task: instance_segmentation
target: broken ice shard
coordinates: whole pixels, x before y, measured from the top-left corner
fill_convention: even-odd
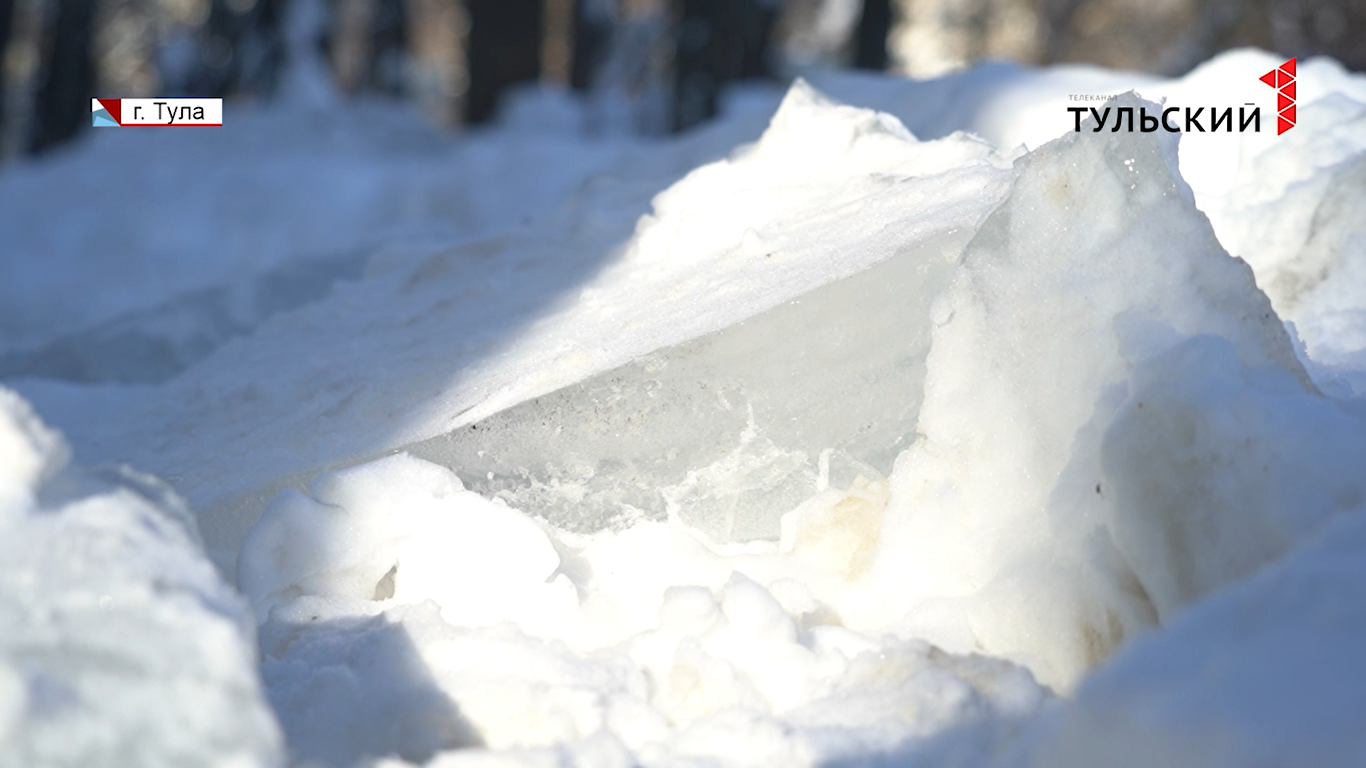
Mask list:
[[[888,474],[895,456],[913,441],[929,344],[931,302],[942,292],[971,231],[954,229],[902,247],[891,259],[716,333],[653,354],[408,448],[410,453],[454,468],[467,486],[570,530],[589,531],[623,525],[637,519],[679,519],[721,542],[778,538],[779,517],[826,484],[847,485],[861,473],[870,480]]]

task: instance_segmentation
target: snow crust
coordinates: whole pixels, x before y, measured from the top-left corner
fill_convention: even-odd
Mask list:
[[[266,235],[337,217],[336,238],[375,236],[354,258],[280,279],[308,249],[285,247],[244,270],[51,316],[86,329],[42,338],[48,324],[14,303],[12,369],[67,380],[15,385],[69,434],[83,458],[133,462],[171,478],[196,511],[209,555],[249,599],[258,627],[264,691],[288,743],[289,760],[331,765],[1354,764],[1366,751],[1352,684],[1363,626],[1361,513],[1366,506],[1366,82],[1327,60],[1300,62],[1300,124],[1284,137],[1263,133],[1157,135],[1071,129],[1070,94],[1123,94],[1097,108],[1263,104],[1275,95],[1255,79],[1283,59],[1256,51],[1231,52],[1172,82],[1080,68],[1033,71],[990,65],[927,83],[850,77],[738,95],[728,120],[667,145],[587,141],[553,127],[574,122],[564,103],[529,95],[509,124],[427,156],[430,171],[392,162],[393,148],[315,157],[334,172],[356,172],[357,207],[310,213],[282,207]],[[99,576],[26,543],[22,556],[71,570],[67,588],[86,601],[112,583],[188,585],[133,604],[180,629],[116,646],[118,653],[158,649],[137,685],[158,686],[172,663],[213,669],[151,711],[152,730],[189,755],[268,766],[279,758],[239,608],[162,491],[85,492],[86,502],[50,502],[64,448],[21,404],[7,405],[2,524],[42,542],[38,520],[69,520],[49,545],[106,535],[125,546]],[[367,221],[375,201],[414,184],[420,204],[443,198],[450,183],[496,196],[488,217],[453,223],[438,210]],[[195,291],[265,291],[284,279],[280,301],[255,304],[228,327],[178,309]],[[30,666],[0,663],[0,735],[30,723]],[[94,698],[92,738],[120,739],[135,728],[113,692]],[[84,155],[0,177],[1,195],[70,175]],[[174,715],[225,711],[191,729],[158,731]],[[81,523],[88,499],[120,512],[112,523]],[[18,239],[25,246],[77,257],[43,235]],[[127,350],[159,338],[164,346],[139,363]],[[186,235],[239,229],[231,216]],[[21,749],[47,749],[45,737],[19,738]],[[116,153],[97,144],[87,151],[98,162]]]

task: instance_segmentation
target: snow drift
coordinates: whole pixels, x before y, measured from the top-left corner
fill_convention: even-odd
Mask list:
[[[99,473],[68,468],[65,442],[41,423],[25,403],[8,390],[0,389],[0,592],[0,764],[8,766],[162,766],[281,765],[281,739],[254,670],[253,632],[245,607],[202,554],[193,521],[174,494],[152,478],[121,469]]]

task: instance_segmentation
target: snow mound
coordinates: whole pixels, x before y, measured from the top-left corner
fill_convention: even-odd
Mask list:
[[[244,606],[202,555],[192,519],[172,494],[151,478],[120,469],[104,478],[65,467],[65,446],[13,392],[0,389],[0,561],[6,565],[0,579],[0,764],[56,766],[272,766],[281,764],[282,742],[256,676],[252,629]]]
[[[1183,614],[1162,632],[1140,640],[1082,686],[1075,700],[1039,726],[1026,742],[1026,753],[1003,763],[1042,766],[1142,766],[1353,765],[1366,756],[1360,729],[1360,714],[1366,707],[1366,696],[1357,682],[1366,672],[1359,649],[1366,625],[1366,517],[1355,515],[1337,520],[1303,543],[1289,557]]]
[[[1227,256],[1168,164],[1175,153],[1149,134],[1082,134],[1060,138],[1016,161],[1015,189],[968,246],[955,281],[935,305],[918,443],[898,457],[880,541],[882,579],[901,588],[869,598],[878,613],[895,604],[917,633],[950,649],[977,648],[1027,664],[1042,680],[1064,688],[1134,633],[1272,559],[1333,512],[1361,507],[1363,482],[1345,456],[1359,455],[1361,425],[1320,396],[1296,359],[1290,339],[1245,264]],[[1328,492],[1269,468],[1279,446],[1304,443],[1312,428],[1298,418],[1318,413],[1324,465]],[[1190,356],[1216,347],[1220,369],[1188,363],[1174,377],[1167,354]],[[1228,439],[1264,451],[1228,457]],[[1229,407],[1209,392],[1220,386],[1218,396],[1247,403],[1222,420]],[[947,634],[943,615],[960,628]]]
[[[794,570],[778,553],[726,557],[681,528],[646,522],[622,533],[570,538],[540,529],[525,516],[464,490],[445,469],[403,454],[316,478],[309,493],[332,501],[303,510],[297,494],[283,494],[270,508],[245,542],[240,567],[248,591],[261,594],[259,573],[275,575],[258,608],[271,606],[261,630],[265,680],[295,755],[341,766],[393,753],[418,763],[479,759],[469,748],[499,750],[516,763],[558,753],[594,764],[627,766],[690,757],[756,764],[808,764],[916,742],[947,728],[1029,716],[1049,697],[1026,670],[1004,661],[946,654],[919,640],[862,634],[839,627],[799,581],[774,575]],[[330,570],[302,568],[324,538],[336,546]],[[330,515],[330,524],[290,528],[305,514]]]
[[[236,571],[261,620],[267,682],[295,752],[341,765],[398,751],[412,761],[459,765],[492,749],[515,761],[562,758],[625,765],[697,758],[732,764],[818,764],[877,753],[932,761],[966,748],[974,763],[1012,754],[1011,723],[1035,717],[1054,691],[1067,692],[1132,638],[1181,618],[1186,607],[1282,558],[1335,519],[1366,511],[1366,425],[1355,407],[1323,396],[1301,363],[1293,341],[1247,263],[1227,255],[1176,169],[1176,142],[1149,134],[1080,131],[1019,157],[1008,174],[988,151],[961,136],[922,144],[888,117],[831,103],[798,84],[760,143],[727,161],[700,169],[660,196],[614,269],[688,282],[692,263],[709,264],[716,293],[732,282],[766,280],[768,302],[810,279],[820,286],[709,333],[476,420],[473,415],[586,366],[576,358],[457,417],[458,429],[394,455],[314,475],[304,489],[279,491],[245,537]],[[712,299],[691,288],[696,305],[662,305],[678,329],[699,327],[688,313]],[[624,306],[593,287],[577,303],[614,316]],[[952,194],[970,179],[1008,184],[978,196]],[[904,161],[894,174],[873,171],[872,156]],[[1110,105],[1155,108],[1129,94]],[[964,223],[945,232],[945,207]],[[685,222],[718,222],[693,236]],[[818,257],[849,252],[836,269]]]
[[[259,620],[264,620],[270,608],[300,595],[325,595],[363,599],[393,598],[404,601],[414,594],[438,600],[456,623],[476,625],[512,620],[531,624],[566,610],[555,605],[573,606],[576,598],[568,580],[556,574],[561,560],[544,532],[526,517],[463,489],[459,480],[444,468],[401,454],[317,478],[309,484],[308,495],[292,489],[281,493],[266,510],[243,545],[238,570],[243,591],[257,608]]]

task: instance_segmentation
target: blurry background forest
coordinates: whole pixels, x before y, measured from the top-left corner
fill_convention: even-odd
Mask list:
[[[1361,0],[0,0],[0,161],[37,153],[77,137],[88,126],[90,97],[214,96],[243,101],[275,98],[292,52],[315,47],[341,94],[410,100],[436,124],[453,130],[490,120],[506,90],[528,83],[571,90],[597,106],[594,130],[658,134],[683,130],[713,116],[725,83],[748,78],[784,79],[814,70],[852,67],[931,77],[989,58],[1032,64],[1083,62],[1168,75],[1181,74],[1221,50],[1249,44],[1291,55],[1329,54],[1357,71],[1366,68],[1366,3]]]

